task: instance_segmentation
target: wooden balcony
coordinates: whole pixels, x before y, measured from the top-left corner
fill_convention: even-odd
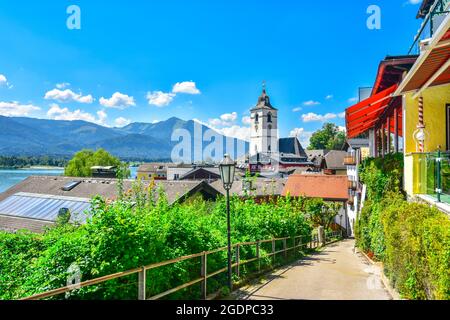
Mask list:
[[[351,190],[357,190],[358,184],[356,181],[350,181],[349,179],[348,184],[348,188]]]
[[[357,164],[356,157],[351,155],[349,155],[344,157],[344,165],[348,166],[352,165],[356,165]]]

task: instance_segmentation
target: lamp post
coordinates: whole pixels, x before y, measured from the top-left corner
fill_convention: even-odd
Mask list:
[[[232,263],[231,240],[230,212],[230,202],[229,191],[233,185],[236,165],[234,161],[230,157],[228,154],[225,154],[224,158],[219,167],[224,189],[226,190],[227,214],[227,226],[228,248],[228,286],[231,293],[232,289]]]

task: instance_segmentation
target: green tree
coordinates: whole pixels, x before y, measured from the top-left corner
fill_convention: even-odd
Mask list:
[[[75,156],[70,160],[68,164],[65,168],[65,176],[78,177],[87,177],[91,176],[91,166],[109,166],[122,167],[121,161],[117,158],[113,156],[103,149],[98,149],[97,151],[89,150],[85,149],[75,154]]]
[[[310,144],[308,148],[310,150],[326,149],[329,150],[340,150],[344,144],[346,137],[344,132],[340,131],[338,126],[332,123],[325,123],[321,129],[315,132],[312,136],[310,140]]]
[[[322,199],[311,199],[306,205],[306,210],[309,216],[309,218],[312,222],[314,226],[323,226],[327,231],[334,220],[334,219],[338,214],[341,208],[341,204],[332,202],[326,202]]]

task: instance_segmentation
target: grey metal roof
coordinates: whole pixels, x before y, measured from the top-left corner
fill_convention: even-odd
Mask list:
[[[90,200],[85,198],[81,198],[58,196],[36,194],[20,192],[13,195],[0,202],[0,215],[4,215],[11,216],[48,221],[56,221],[60,208],[68,208],[71,214],[71,222],[79,222],[81,223],[86,221],[86,214],[90,209]]]
[[[118,197],[118,179],[92,178],[53,177],[42,176],[31,176],[4,192],[0,194],[0,202],[20,192],[31,193],[45,196],[50,195],[60,197],[71,197],[89,199],[97,195],[107,199],[114,200]],[[155,188],[162,187],[165,191],[169,204],[172,204],[179,200],[181,200],[186,196],[192,195],[198,188],[203,189],[202,181],[158,181],[155,182]],[[132,189],[134,183],[138,182],[135,180],[123,180],[123,187],[124,191],[128,191]],[[82,182],[70,191],[63,191],[62,187],[75,180]],[[149,181],[141,181],[145,189],[152,183]]]

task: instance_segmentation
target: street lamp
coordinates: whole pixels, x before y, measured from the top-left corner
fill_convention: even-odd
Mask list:
[[[227,212],[227,225],[228,247],[228,284],[231,294],[232,288],[232,267],[231,238],[230,215],[230,202],[229,191],[233,185],[235,172],[236,163],[232,160],[228,154],[225,154],[224,158],[219,167],[224,189],[226,190]]]

